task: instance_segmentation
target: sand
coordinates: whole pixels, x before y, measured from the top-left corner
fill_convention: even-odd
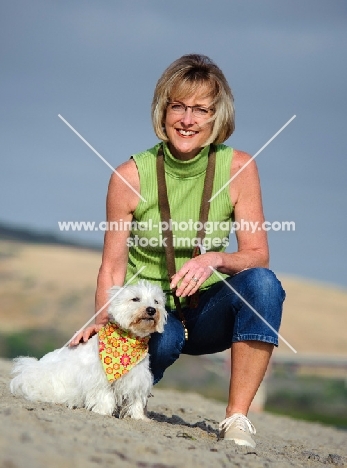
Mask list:
[[[124,420],[98,415],[83,409],[70,410],[62,406],[43,403],[37,404],[12,396],[9,391],[9,374],[11,366],[10,361],[0,360],[0,467],[6,468],[125,467],[163,468],[184,467],[245,467],[298,467],[347,466],[347,431],[263,413],[248,415],[257,429],[257,447],[253,449],[238,447],[229,441],[218,441],[217,433],[218,423],[224,416],[224,405],[197,395],[154,389],[148,405],[150,422]]]

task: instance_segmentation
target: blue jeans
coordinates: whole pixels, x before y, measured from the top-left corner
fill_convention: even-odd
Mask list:
[[[154,333],[149,342],[150,364],[155,384],[162,378],[165,370],[178,359],[181,353],[192,355],[210,354],[223,351],[231,347],[233,342],[253,340],[271,343],[278,347],[278,338],[277,333],[279,329],[282,315],[282,306],[285,296],[281,284],[272,271],[264,268],[251,268],[226,279],[230,287],[222,281],[217,282],[206,291],[200,293],[198,307],[193,309],[184,307],[183,311],[188,331],[188,340],[185,342],[183,326],[175,310],[169,310],[167,323],[162,334]],[[257,314],[243,301],[241,297],[250,304]],[[265,319],[265,323],[259,316]],[[240,297],[233,290],[237,291]]]

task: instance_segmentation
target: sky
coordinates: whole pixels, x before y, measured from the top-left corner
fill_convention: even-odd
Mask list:
[[[158,143],[151,124],[150,107],[155,85],[163,70],[174,60],[186,53],[200,53],[210,56],[222,69],[235,95],[236,129],[226,144],[254,155],[292,116],[297,116],[256,158],[261,180],[265,217],[269,222],[295,221],[295,232],[269,232],[271,268],[275,271],[347,287],[346,237],[347,227],[346,140],[347,118],[347,2],[343,0],[198,0],[168,2],[161,0],[58,0],[1,0],[0,5],[0,142],[0,221],[59,235],[58,221],[101,221],[105,219],[105,198],[111,170],[58,118],[59,113],[115,168],[134,154]],[[70,232],[64,236],[72,240],[102,244],[103,232]]]

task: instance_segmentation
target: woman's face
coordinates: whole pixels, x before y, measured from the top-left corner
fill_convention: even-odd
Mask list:
[[[195,115],[191,107],[186,108],[183,114],[176,114],[169,103],[164,123],[168,140],[168,146],[173,156],[179,159],[185,160],[192,159],[200,152],[201,148],[210,136],[213,128],[213,123],[208,121],[213,113],[210,110],[205,116]],[[170,102],[180,103],[186,106],[195,106],[210,109],[212,104],[212,97],[205,97],[207,92],[197,92],[191,96],[183,99],[177,99],[173,98]]]

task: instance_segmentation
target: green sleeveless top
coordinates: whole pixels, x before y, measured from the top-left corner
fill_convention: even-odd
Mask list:
[[[158,192],[156,166],[156,159],[160,142],[150,149],[132,156],[138,170],[140,182],[140,193],[145,200],[140,200],[135,210],[130,235],[128,241],[129,253],[126,277],[126,282],[144,266],[137,279],[145,279],[162,287],[167,296],[167,305],[172,309],[176,308],[170,290],[164,249],[165,235],[161,221],[158,203]],[[202,194],[208,159],[209,146],[205,147],[196,157],[187,161],[177,160],[169,151],[168,146],[164,143],[165,174],[171,215],[175,254],[176,272],[192,257],[193,249],[197,242],[197,231]],[[207,251],[223,252],[228,245],[232,219],[233,207],[228,186],[211,202],[203,245]],[[213,187],[213,195],[229,181],[233,152],[232,148],[222,145],[216,145],[216,163]],[[202,291],[221,279],[213,273],[200,288]]]

